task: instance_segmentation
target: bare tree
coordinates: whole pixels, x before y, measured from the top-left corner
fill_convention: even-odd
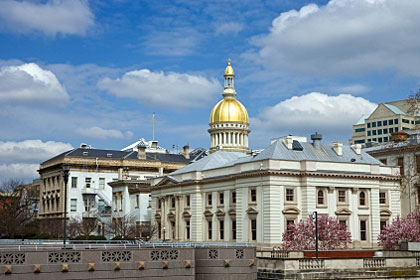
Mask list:
[[[33,221],[36,207],[39,196],[37,190],[30,188],[25,188],[21,180],[11,179],[2,182],[0,185],[0,212],[1,216],[0,223],[0,234],[10,238],[25,235],[25,227],[29,222]]]
[[[137,230],[136,229],[135,220],[135,216],[130,214],[129,214],[117,217],[113,217],[112,221],[105,224],[106,227],[106,231],[115,236],[113,237],[115,238],[128,239],[135,239],[136,237]]]
[[[91,234],[97,229],[98,224],[98,220],[99,219],[91,217],[93,218],[82,218],[81,220],[74,218],[70,219],[69,223],[68,224],[68,232],[69,236],[73,238],[76,237],[81,236],[85,238],[86,239],[88,239]]]

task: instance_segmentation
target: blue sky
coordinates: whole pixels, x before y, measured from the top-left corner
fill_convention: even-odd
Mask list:
[[[352,126],[363,113],[369,113],[378,103],[406,98],[417,90],[420,71],[420,0],[405,0],[257,1],[211,1],[53,0],[25,1],[1,0],[0,8],[0,177],[19,177],[27,179],[34,177],[39,163],[61,152],[86,143],[96,148],[121,149],[142,137],[148,139],[152,137],[152,112],[156,113],[155,134],[161,146],[170,149],[173,144],[182,146],[188,143],[192,148],[209,146],[208,120],[211,109],[221,97],[224,69],[230,57],[236,74],[235,82],[238,98],[248,109],[251,124],[250,147],[256,149],[267,147],[270,139],[289,134],[307,136],[316,131],[324,134],[325,142],[342,141],[346,144],[351,135]]]

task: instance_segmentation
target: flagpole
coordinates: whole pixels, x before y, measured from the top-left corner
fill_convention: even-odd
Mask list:
[[[155,137],[155,128],[154,124],[155,118],[155,114],[153,111],[152,122],[152,141],[154,141]]]

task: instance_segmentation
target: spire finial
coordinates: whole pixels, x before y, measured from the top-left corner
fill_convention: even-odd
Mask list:
[[[231,60],[232,59],[228,58],[228,65],[231,65]]]

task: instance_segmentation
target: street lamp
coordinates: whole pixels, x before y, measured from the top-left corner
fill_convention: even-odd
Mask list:
[[[67,235],[66,230],[67,202],[67,186],[69,174],[69,170],[70,168],[69,164],[65,163],[66,164],[62,164],[63,173],[64,183],[64,213],[63,220],[64,218],[63,225],[64,223],[63,230],[63,243],[65,249],[66,247],[66,239]]]
[[[166,231],[166,227],[163,227],[163,242],[166,242],[165,236],[166,234],[165,235]]]
[[[318,258],[318,226],[317,211],[314,211],[312,215],[312,217],[315,222],[315,236],[316,242],[315,240],[316,250],[316,258]]]

